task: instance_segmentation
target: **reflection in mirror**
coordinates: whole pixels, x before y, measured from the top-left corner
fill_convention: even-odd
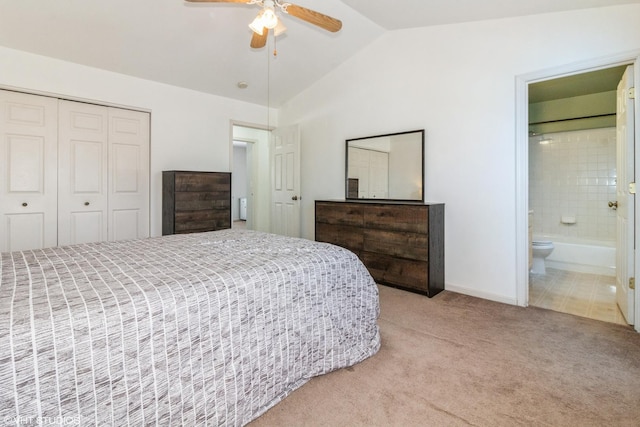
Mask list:
[[[424,130],[413,131],[346,140],[346,199],[362,199],[424,201],[423,183],[424,179],[423,163],[424,155]]]

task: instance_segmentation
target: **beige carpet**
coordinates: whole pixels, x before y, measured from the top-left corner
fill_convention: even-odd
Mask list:
[[[488,426],[640,426],[640,334],[628,327],[535,308],[522,308],[488,301],[445,291],[432,299],[391,288],[380,286],[382,347],[379,353],[360,364],[313,379],[255,421],[249,426]]]

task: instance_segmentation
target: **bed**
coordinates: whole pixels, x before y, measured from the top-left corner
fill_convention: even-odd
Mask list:
[[[360,362],[376,353],[381,343],[377,323],[379,311],[377,286],[355,254],[333,245],[246,230],[226,230],[116,242],[105,242],[1,254],[0,269],[0,423],[28,425],[246,425],[312,377]]]

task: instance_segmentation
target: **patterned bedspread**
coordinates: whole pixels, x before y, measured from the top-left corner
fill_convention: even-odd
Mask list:
[[[0,254],[0,425],[245,425],[311,378],[356,363],[376,353],[381,343],[376,322],[379,311],[377,288],[366,269],[354,254],[332,245],[250,231],[228,230],[118,242],[106,242]]]

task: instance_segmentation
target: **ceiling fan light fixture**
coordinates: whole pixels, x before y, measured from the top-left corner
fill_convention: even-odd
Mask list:
[[[274,30],[274,36],[276,37],[282,34],[287,31],[287,30],[286,26],[282,23],[282,20],[278,20],[278,22]]]
[[[265,8],[263,11],[262,16],[262,20],[263,26],[269,29],[274,29],[278,24],[278,18],[276,15],[274,10],[269,8]]]
[[[258,16],[251,22],[253,23],[249,24],[249,28],[254,32],[259,35],[263,35],[263,32],[265,27],[262,21],[262,12],[258,14]]]

